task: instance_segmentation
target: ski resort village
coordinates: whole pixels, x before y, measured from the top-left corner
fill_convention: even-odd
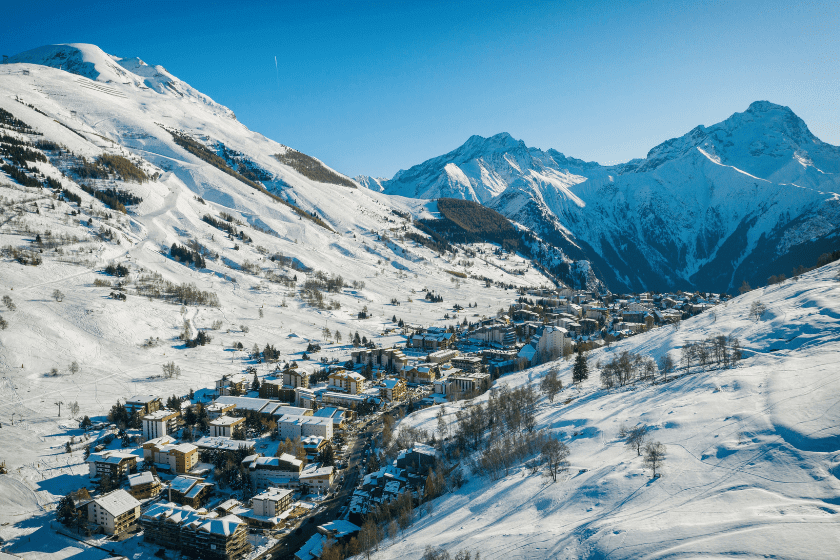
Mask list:
[[[158,66],[107,54],[93,44],[49,45],[3,59],[0,72],[0,559],[197,558],[219,560],[605,558],[838,558],[840,540],[840,148],[819,141],[790,109],[761,100],[725,121],[654,147],[647,159],[606,167],[527,146],[507,135],[470,138],[463,147],[385,179],[345,176],[324,163],[244,127],[234,113]]]

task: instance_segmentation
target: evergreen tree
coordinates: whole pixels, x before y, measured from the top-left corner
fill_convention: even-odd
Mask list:
[[[78,514],[76,510],[73,498],[68,494],[60,499],[56,509],[56,520],[66,526],[70,526],[75,520]]]
[[[256,372],[254,372],[254,377],[253,381],[251,385],[251,390],[254,391],[259,391],[260,387],[260,383]]]
[[[587,360],[582,351],[582,349],[578,349],[578,351],[573,369],[573,382],[578,383],[588,379],[588,369]]]

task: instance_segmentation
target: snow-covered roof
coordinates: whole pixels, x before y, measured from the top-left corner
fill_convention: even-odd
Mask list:
[[[320,534],[313,534],[295,555],[298,560],[313,560],[320,558],[324,542],[326,540],[324,536]]]
[[[96,504],[114,517],[117,517],[140,506],[140,502],[124,490],[120,489],[99,497],[94,500]]]
[[[245,523],[242,519],[234,515],[228,515],[217,519],[205,518],[194,521],[189,524],[197,530],[213,534],[218,534],[228,536],[233,534],[239,526]]]
[[[245,421],[245,418],[239,417],[232,417],[224,415],[208,422],[212,426],[234,426],[239,424]]]
[[[271,404],[283,404],[279,401],[268,399],[263,399],[250,397],[232,396],[220,396],[213,402],[223,404],[233,404],[238,410],[249,410],[262,411],[267,406]]]
[[[143,415],[143,420],[157,421],[168,420],[171,416],[179,414],[178,412],[173,410],[165,409],[160,409],[144,416]]]
[[[128,482],[131,487],[154,483],[156,479],[153,474],[149,471],[128,475]]]
[[[317,527],[317,530],[321,533],[337,538],[347,536],[360,531],[360,527],[346,520],[334,520]]]
[[[154,401],[159,400],[159,397],[152,395],[135,395],[126,399],[126,405],[133,404],[147,404]]]
[[[273,487],[269,487],[263,492],[253,497],[254,500],[270,500],[275,501],[280,500],[292,494],[292,490],[286,489],[282,489]]]
[[[198,448],[209,449],[236,450],[242,447],[252,449],[256,446],[256,442],[252,440],[234,440],[228,437],[222,436],[206,436],[195,442],[195,444]]]
[[[170,485],[170,489],[181,494],[185,494],[191,490],[195,485],[201,481],[200,479],[192,477],[184,476],[179,476],[171,481]]]
[[[85,462],[92,463],[99,463],[118,464],[125,460],[136,460],[137,456],[131,453],[115,450],[107,450],[97,453],[91,453]]]

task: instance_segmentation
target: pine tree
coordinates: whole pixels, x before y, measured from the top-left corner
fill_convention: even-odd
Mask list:
[[[254,391],[259,391],[260,387],[260,383],[256,372],[254,372],[254,377],[253,381],[251,385],[251,390]]]
[[[582,349],[578,349],[578,351],[573,369],[573,383],[579,383],[587,379],[588,379],[588,369],[587,360],[582,351]]]
[[[72,524],[78,514],[76,511],[74,502],[72,497],[68,494],[60,499],[56,509],[56,520],[66,526],[68,526]]]

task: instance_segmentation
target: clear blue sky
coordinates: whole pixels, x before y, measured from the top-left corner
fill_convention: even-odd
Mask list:
[[[138,56],[150,64],[158,64],[233,110],[247,127],[321,159],[346,174],[384,176],[455,148],[473,134],[486,136],[505,131],[535,147],[556,149],[571,156],[609,164],[643,156],[657,143],[685,133],[698,124],[712,125],[760,98],[790,106],[823,141],[840,145],[840,2],[745,1],[634,2],[306,2],[17,2],[6,15],[0,40],[0,53],[9,55],[45,44],[72,42],[94,43],[117,56]]]

